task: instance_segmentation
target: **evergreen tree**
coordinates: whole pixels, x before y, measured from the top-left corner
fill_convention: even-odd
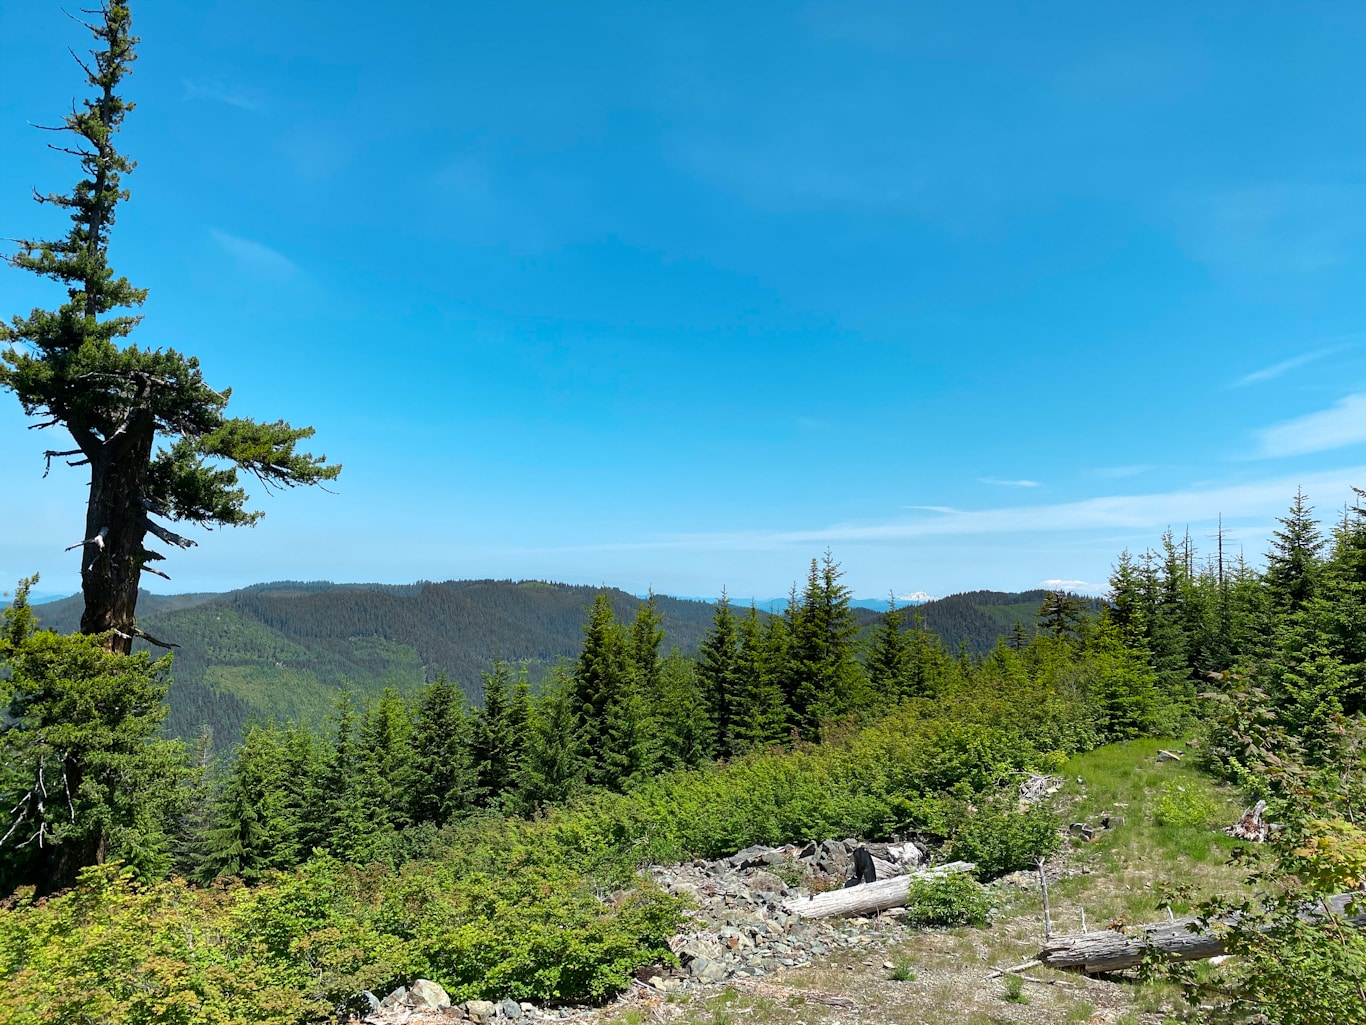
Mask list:
[[[1267,554],[1266,582],[1278,610],[1289,614],[1303,609],[1313,595],[1321,564],[1321,554],[1326,544],[1302,490],[1298,490],[1286,516],[1277,518],[1282,527],[1274,531],[1270,550]]]
[[[529,694],[524,676],[514,685],[511,667],[505,662],[497,661],[490,672],[484,674],[484,704],[474,715],[471,728],[470,757],[474,769],[476,800],[485,807],[497,808],[502,806],[504,795],[516,786],[526,741],[526,720],[529,715]]]
[[[909,695],[911,688],[911,646],[903,630],[903,612],[896,607],[894,599],[889,599],[889,606],[874,634],[872,651],[868,663],[868,678],[874,694],[884,702],[891,703]]]
[[[594,753],[601,750],[608,709],[628,687],[625,646],[607,595],[601,592],[595,596],[584,631],[584,646],[573,667],[571,692],[574,702],[578,730],[586,749]]]
[[[697,662],[697,677],[705,698],[710,720],[715,730],[717,749],[728,754],[737,751],[737,740],[732,705],[744,705],[746,695],[741,695],[740,636],[728,597],[723,592],[717,606],[711,627],[700,645]]]
[[[203,859],[195,875],[204,883],[220,876],[236,876],[249,883],[259,881],[267,871],[287,869],[301,861],[297,824],[291,810],[286,784],[283,733],[272,723],[250,725],[215,806],[211,824],[207,832]]]
[[[200,732],[190,754],[189,764],[184,777],[184,789],[176,827],[173,869],[178,875],[187,878],[195,877],[207,856],[206,837],[212,823],[215,801],[219,784],[212,730],[207,726],[201,726]]]
[[[1062,591],[1052,591],[1046,596],[1037,613],[1041,628],[1048,634],[1057,640],[1076,639],[1079,635],[1086,613],[1087,603],[1082,599]]]
[[[145,872],[156,875],[169,867],[171,818],[184,768],[183,745],[160,739],[170,657],[153,662],[145,652],[126,657],[109,652],[97,637],[39,632],[27,597],[35,578],[21,582],[11,606],[0,617],[0,691],[8,715],[0,725],[0,841],[0,885],[6,893],[18,885],[33,885],[45,893],[73,885],[81,868],[118,858]]]
[[[572,682],[580,743],[587,756],[587,781],[617,790],[651,770],[654,746],[654,727],[641,688],[641,675],[657,674],[657,651],[649,645],[652,638],[657,645],[659,633],[648,606],[637,619],[643,626],[628,639],[615,619],[606,593],[597,594],[585,628],[585,645],[574,667]]]
[[[0,386],[15,393],[26,415],[42,418],[34,427],[64,426],[75,448],[46,452],[47,461],[72,457],[70,465],[90,467],[81,575],[85,605],[81,631],[103,635],[110,649],[127,654],[138,630],[135,609],[141,574],[164,556],[143,546],[148,532],[168,544],[184,547],[195,543],[158,523],[152,517],[210,525],[253,524],[262,514],[245,509],[247,495],[238,484],[238,471],[249,471],[268,488],[316,484],[335,478],[341,468],[294,449],[313,429],[223,416],[231,390],[215,391],[204,382],[197,359],[169,350],[120,345],[142,318],[114,311],[140,308],[148,293],[113,272],[108,262],[109,237],[119,203],[129,198],[121,180],[135,165],[113,145],[130,105],[118,92],[136,57],[128,3],[110,0],[99,11],[103,20],[86,26],[101,45],[90,64],[79,62],[95,95],[72,108],[55,129],[75,136],[74,147],[56,147],[78,158],[85,176],[69,193],[34,197],[69,213],[71,228],[64,239],[19,241],[9,265],[64,284],[69,299],[55,311],[35,310],[0,327]]]
[[[662,769],[699,766],[711,758],[716,748],[716,740],[708,704],[698,678],[700,669],[693,661],[684,657],[674,648],[661,662],[658,688],[652,700],[659,728],[656,754]]]
[[[362,809],[364,842],[352,849],[352,857],[359,861],[389,860],[396,834],[409,824],[408,812],[412,767],[412,717],[406,701],[392,688],[386,688],[381,696],[367,707],[359,722],[358,776],[354,782],[358,807]]]
[[[782,683],[787,671],[788,634],[786,620],[778,616],[768,616],[762,623],[756,608],[752,603],[746,615],[739,623],[739,652],[737,665],[735,697],[731,704],[731,754],[782,743],[787,739],[789,728],[789,710],[785,702]]]
[[[1097,707],[1100,728],[1105,741],[1126,740],[1153,734],[1163,718],[1156,676],[1143,653],[1125,645],[1119,627],[1106,619],[1088,642],[1084,664],[1090,697]],[[1166,725],[1175,726],[1173,709],[1168,709]]]
[[[634,687],[640,694],[652,694],[658,687],[661,661],[659,651],[663,638],[662,619],[655,596],[651,591],[647,601],[640,605],[633,620],[627,643],[627,657]]]
[[[929,697],[934,694],[945,677],[950,674],[950,659],[940,639],[925,626],[919,608],[912,610],[912,625],[908,631],[906,692],[905,697]]]
[[[819,564],[813,558],[800,605],[792,619],[790,670],[792,674],[791,705],[794,723],[803,739],[818,740],[822,719],[841,715],[866,705],[868,697],[866,676],[856,658],[854,640],[858,631],[857,621],[850,606],[851,592],[839,582],[842,573],[828,550]]]
[[[517,804],[522,813],[530,814],[567,800],[585,780],[588,759],[582,745],[583,732],[578,721],[578,702],[575,695],[575,681],[571,672],[554,673],[533,708],[528,730],[528,741],[517,792]]]
[[[443,675],[423,688],[417,696],[412,739],[413,767],[409,813],[414,822],[442,826],[463,814],[471,807],[475,796],[476,775],[471,756],[470,727],[461,690]]]

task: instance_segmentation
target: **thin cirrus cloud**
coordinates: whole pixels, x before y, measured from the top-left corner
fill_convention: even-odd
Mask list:
[[[1096,468],[1093,472],[1095,477],[1102,479],[1123,479],[1140,475],[1152,469],[1151,465],[1143,464]]]
[[[1242,517],[1268,520],[1284,511],[1299,488],[1324,509],[1350,496],[1352,486],[1366,479],[1366,465],[1323,472],[1147,494],[1100,496],[1071,502],[946,511],[939,515],[881,523],[845,524],[781,531],[753,531],[679,535],[571,546],[554,551],[684,550],[709,551],[783,548],[816,544],[889,542],[948,536],[1016,536],[1026,534],[1063,534],[1087,530],[1161,530],[1173,524],[1213,523],[1220,514],[1237,509]]]
[[[227,253],[241,269],[256,276],[279,279],[293,276],[299,268],[287,257],[266,245],[211,227],[210,234],[221,249]]]
[[[1277,378],[1288,372],[1342,350],[1344,346],[1338,345],[1307,352],[1246,374],[1230,383],[1229,388],[1239,388],[1272,380]]]
[[[1259,432],[1260,455],[1267,458],[1301,455],[1338,449],[1366,442],[1366,394],[1356,393],[1345,397],[1328,409],[1304,415],[1264,429]]]
[[[1003,479],[992,477],[980,477],[976,479],[981,483],[996,486],[1023,488],[1036,488],[1041,486],[1040,482],[1027,479]]]
[[[265,103],[264,93],[260,90],[243,87],[217,79],[183,79],[182,83],[184,91],[184,99],[188,101],[203,100],[220,103],[243,110],[254,111],[261,109]]]

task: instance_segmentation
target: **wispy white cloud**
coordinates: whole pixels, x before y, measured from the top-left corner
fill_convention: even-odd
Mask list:
[[[553,549],[557,551],[774,549],[843,543],[870,543],[950,536],[1065,535],[1085,530],[1160,531],[1170,525],[1213,524],[1219,515],[1266,521],[1284,512],[1299,486],[1323,509],[1350,497],[1352,485],[1366,480],[1366,465],[1335,470],[1215,486],[1137,495],[1101,496],[1071,502],[974,510],[952,510],[941,515],[882,523],[844,523],[820,528],[683,535]]]
[[[1136,464],[1134,465],[1096,468],[1093,472],[1094,476],[1103,479],[1121,479],[1133,477],[1146,472],[1153,468],[1148,464]]]
[[[225,232],[211,227],[210,233],[219,246],[244,270],[259,277],[286,278],[295,274],[298,268],[290,259],[278,251],[260,243]]]
[[[265,104],[265,94],[262,90],[240,86],[217,79],[201,79],[182,79],[184,91],[183,98],[188,101],[205,100],[221,103],[241,109],[253,111],[261,109]]]
[[[1025,479],[1012,480],[1008,479],[1001,479],[993,477],[980,477],[976,479],[981,483],[996,486],[1000,486],[1022,488],[1033,488],[1040,487],[1041,483],[1036,481]]]
[[[1039,582],[1040,587],[1056,590],[1068,591],[1080,594],[1096,595],[1101,594],[1108,590],[1108,585],[1095,583],[1077,579],[1047,579]]]
[[[1356,182],[1321,181],[1317,182],[1280,182],[1240,188],[1212,196],[1199,196],[1198,207],[1185,215],[1197,254],[1216,265],[1247,274],[1311,275],[1333,270],[1359,257],[1362,238],[1366,236],[1366,186]]]
[[[1304,454],[1332,450],[1366,442],[1366,394],[1357,393],[1347,396],[1328,409],[1309,414],[1266,428],[1260,432],[1261,455],[1269,458]]]
[[[1262,368],[1242,376],[1230,383],[1229,388],[1238,388],[1275,379],[1288,372],[1341,350],[1344,346],[1339,345],[1320,349],[1302,354]]]

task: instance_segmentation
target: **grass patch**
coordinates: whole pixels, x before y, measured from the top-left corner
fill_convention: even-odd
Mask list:
[[[1178,890],[1190,898],[1240,891],[1244,872],[1228,864],[1228,854],[1238,842],[1220,832],[1220,827],[1237,820],[1244,807],[1238,792],[1205,776],[1189,760],[1158,762],[1159,749],[1182,750],[1181,740],[1145,739],[1106,746],[1068,760],[1064,767],[1067,821],[1099,825],[1108,815],[1113,828],[1101,830],[1094,844],[1078,844],[1072,856],[1084,860],[1091,873],[1062,881],[1053,888],[1055,931],[1079,930],[1083,907],[1089,927],[1157,920],[1165,913],[1169,893]],[[1181,915],[1189,906],[1183,901],[1171,901],[1172,912]]]

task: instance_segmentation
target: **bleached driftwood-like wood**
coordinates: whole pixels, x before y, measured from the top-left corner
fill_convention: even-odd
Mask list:
[[[1225,953],[1222,935],[1198,930],[1193,919],[1188,918],[1136,927],[1127,933],[1106,930],[1059,936],[1046,943],[1036,959],[1048,968],[1075,968],[1089,974],[1113,972],[1139,966],[1149,948],[1156,950],[1175,960],[1201,960]],[[1347,905],[1353,901],[1366,905],[1366,895],[1359,892],[1335,895],[1325,902],[1334,915],[1345,915]],[[1359,910],[1355,915],[1343,918],[1345,922],[1359,928],[1366,927],[1366,910]],[[1235,920],[1224,920],[1218,924],[1229,926],[1236,924]],[[1311,918],[1322,912],[1307,911],[1305,916]]]
[[[1259,800],[1255,805],[1244,813],[1238,823],[1225,829],[1225,833],[1236,838],[1252,842],[1264,842],[1269,838],[1273,828],[1263,817],[1268,803],[1264,800]]]
[[[803,897],[792,898],[784,903],[786,912],[805,918],[820,918],[847,915],[867,914],[906,906],[910,885],[911,880],[931,879],[973,871],[976,865],[966,862],[953,862],[904,875]]]

